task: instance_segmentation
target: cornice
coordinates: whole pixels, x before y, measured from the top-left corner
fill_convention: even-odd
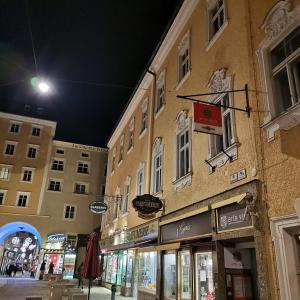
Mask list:
[[[60,147],[71,148],[77,150],[83,150],[97,152],[108,152],[108,149],[106,148],[97,147],[93,146],[80,144],[69,142],[57,140],[53,140],[53,145],[56,146]]]

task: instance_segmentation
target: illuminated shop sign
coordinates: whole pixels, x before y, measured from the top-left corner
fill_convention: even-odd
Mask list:
[[[52,235],[48,235],[47,238],[47,242],[55,242],[62,241],[62,243],[65,239],[65,235],[63,234],[50,234]]]

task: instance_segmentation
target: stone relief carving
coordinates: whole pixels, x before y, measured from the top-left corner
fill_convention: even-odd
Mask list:
[[[265,18],[265,19],[261,27],[261,28],[265,30],[268,40],[272,40],[286,28],[289,24],[293,22],[295,18],[300,16],[300,10],[298,6],[295,10],[291,11],[292,7],[292,3],[291,0],[282,0],[277,3],[269,12]]]
[[[228,90],[230,86],[230,78],[228,77],[226,77],[226,69],[224,68],[222,68],[215,71],[210,78],[208,83],[208,87],[210,92],[220,92]]]
[[[183,111],[179,112],[176,118],[177,130],[178,131],[179,131],[187,127],[188,126],[189,126],[188,110],[181,110]]]

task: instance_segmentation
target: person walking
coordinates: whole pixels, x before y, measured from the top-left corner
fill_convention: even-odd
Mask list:
[[[83,262],[82,262],[77,269],[78,286],[79,289],[80,285],[83,290],[83,281],[82,276],[83,266]]]
[[[49,266],[48,274],[53,274],[54,270],[54,264],[51,260],[51,262]]]
[[[43,278],[44,273],[45,271],[46,261],[43,261],[41,265],[40,270],[39,280],[42,280]]]

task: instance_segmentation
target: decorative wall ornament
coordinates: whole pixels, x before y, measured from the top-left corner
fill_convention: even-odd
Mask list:
[[[176,118],[177,132],[182,130],[190,125],[190,119],[188,117],[188,110],[183,110],[179,112]]]
[[[292,11],[291,12],[292,6],[292,1],[290,0],[284,0],[280,1],[275,5],[273,7],[266,16],[261,28],[265,30],[268,39],[272,40],[284,30],[289,24],[293,22],[297,15],[299,16],[300,14],[300,9],[298,8]]]
[[[228,71],[224,68],[222,68],[215,71],[210,78],[208,84],[209,91],[213,93],[214,92],[220,92],[228,90],[230,86],[230,77],[226,77],[226,71]]]
[[[160,137],[156,137],[153,144],[153,151],[154,155],[158,154],[161,150],[162,142],[162,138]]]
[[[142,112],[145,112],[143,113],[147,112],[148,106],[148,98],[146,98],[143,103],[142,106]]]
[[[132,118],[129,124],[129,130],[132,131],[134,130],[134,118]]]

